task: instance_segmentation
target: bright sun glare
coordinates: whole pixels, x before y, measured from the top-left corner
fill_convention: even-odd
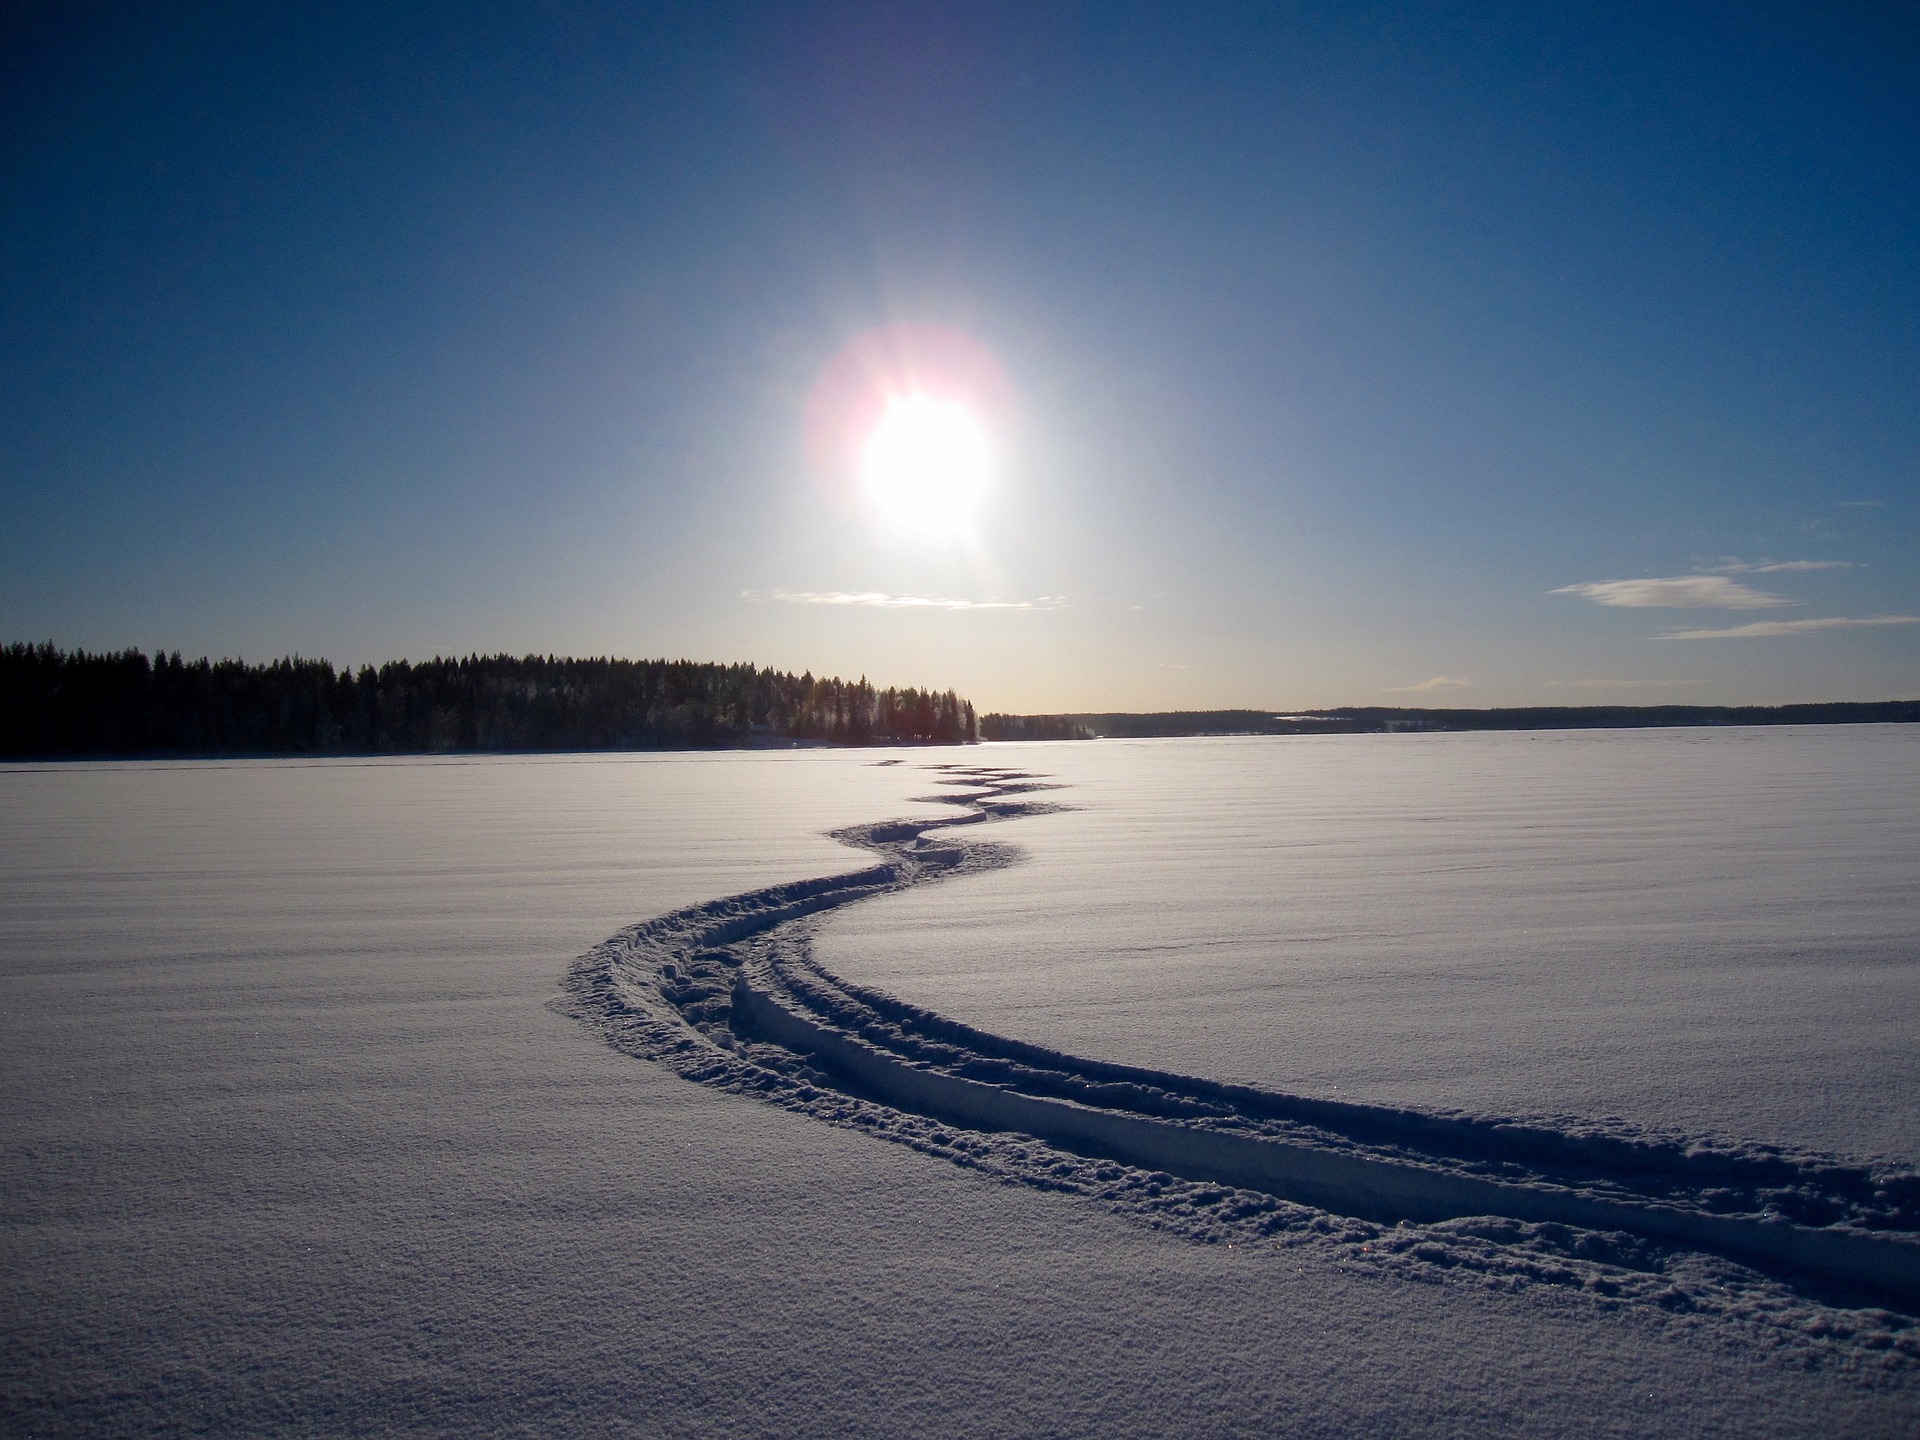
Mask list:
[[[964,403],[915,392],[892,398],[861,450],[860,475],[867,494],[892,519],[918,530],[952,535],[964,529],[987,487],[990,474],[990,457],[986,431],[973,411]]]

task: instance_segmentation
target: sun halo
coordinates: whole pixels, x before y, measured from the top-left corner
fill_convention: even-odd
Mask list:
[[[992,457],[986,429],[972,407],[963,401],[916,390],[890,396],[859,451],[859,477],[865,494],[889,519],[909,529],[939,535],[953,535],[965,530],[991,481]]]

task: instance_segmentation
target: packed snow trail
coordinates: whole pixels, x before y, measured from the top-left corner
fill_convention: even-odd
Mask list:
[[[946,765],[944,780],[961,815],[929,821],[889,821],[836,832],[835,839],[876,852],[882,863],[847,874],[776,886],[683,909],[626,929],[589,953],[569,973],[567,1009],[626,1051],[665,1063],[686,1077],[871,1131],[1020,1182],[1096,1195],[1153,1223],[1207,1238],[1331,1235],[1369,1255],[1589,1288],[1602,1295],[1753,1313],[1755,1305],[1727,1297],[1738,1275],[1675,1291],[1676,1256],[1720,1255],[1856,1305],[1869,1298],[1920,1314],[1920,1176],[1767,1147],[1450,1115],[1314,1099],[1079,1058],[986,1033],[834,976],[812,958],[813,916],[875,895],[1014,863],[1018,851],[951,831],[1057,808],[1030,795],[1056,787],[1022,771]],[[1907,1325],[1889,1314],[1899,1351],[1915,1353]]]

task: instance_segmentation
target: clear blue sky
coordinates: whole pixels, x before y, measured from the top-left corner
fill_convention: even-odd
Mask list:
[[[995,710],[1870,699],[1920,695],[1920,16],[1913,6],[1073,5],[90,7],[56,3],[8,19],[0,84],[0,638],[264,657],[296,651],[349,663],[477,650],[731,659],[947,687]],[[809,458],[806,406],[831,358],[864,330],[948,326],[996,357],[1007,401],[990,413],[993,483],[965,541],[889,528]]]

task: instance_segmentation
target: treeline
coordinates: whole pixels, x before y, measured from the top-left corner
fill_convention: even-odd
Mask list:
[[[1394,707],[1352,707],[1330,710],[1281,713],[1253,710],[1189,711],[1149,713],[1094,713],[1025,716],[989,714],[979,721],[982,739],[1061,739],[1326,734],[1879,723],[1920,723],[1920,700],[1728,707],[1687,705],[1417,709]]]
[[[309,754],[638,749],[735,746],[800,740],[852,745],[887,743],[962,743],[978,738],[973,705],[954,694],[788,674],[744,664],[495,656],[365,666],[356,672],[296,656],[262,664],[127,651],[97,654],[12,643],[0,651],[0,754],[16,757],[113,754]]]
[[[1096,738],[1096,734],[1090,727],[1074,717],[1061,715],[1037,715],[1027,716],[990,713],[979,718],[980,739],[996,741],[1025,740],[1079,740]]]
[[[1696,705],[1515,707],[1469,710],[1366,707],[1272,716],[1277,733],[1453,732],[1458,731],[1702,727],[1920,722],[1920,701],[1810,703],[1775,706],[1712,706]]]

